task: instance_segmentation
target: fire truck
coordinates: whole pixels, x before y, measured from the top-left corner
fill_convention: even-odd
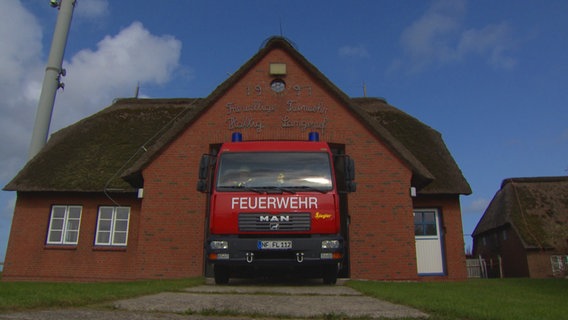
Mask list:
[[[326,284],[335,284],[345,257],[345,240],[341,232],[342,224],[340,210],[340,195],[355,191],[356,185],[354,181],[355,172],[353,160],[345,154],[333,154],[329,143],[319,141],[319,133],[310,133],[306,141],[243,141],[242,134],[233,132],[232,141],[220,145],[215,154],[205,154],[201,157],[197,190],[208,194],[208,230],[205,242],[205,252],[208,264],[212,265],[215,282],[219,284],[228,284],[230,277],[261,274],[276,275],[283,271],[292,271],[312,277],[321,277]]]

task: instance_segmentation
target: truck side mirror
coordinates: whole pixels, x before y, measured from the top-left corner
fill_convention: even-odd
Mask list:
[[[355,192],[356,190],[355,173],[355,165],[354,160],[347,156],[345,157],[344,166],[345,174],[346,186],[347,192]]]
[[[210,172],[211,162],[213,161],[214,157],[208,154],[204,154],[201,158],[199,165],[199,169],[198,176],[199,179],[197,183],[197,191],[202,192],[206,192],[208,191]]]
[[[207,184],[206,180],[198,180],[197,185],[197,191],[202,192],[202,193],[207,192]]]
[[[206,154],[203,154],[200,160],[199,167],[199,172],[198,176],[200,180],[207,179],[208,177],[209,168],[210,160],[210,156]]]
[[[349,157],[346,157],[345,162],[345,169],[346,179],[347,181],[351,181],[355,180],[355,167],[354,160]]]

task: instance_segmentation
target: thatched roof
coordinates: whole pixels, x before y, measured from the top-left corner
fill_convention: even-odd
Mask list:
[[[63,191],[100,192],[105,189],[130,191],[134,188],[125,181],[119,178],[123,170],[146,149],[152,146],[160,135],[160,130],[177,117],[192,109],[199,99],[140,99],[135,101],[129,100],[119,100],[111,106],[101,111],[53,134],[46,145],[20,172],[4,189],[18,191]]]
[[[408,150],[412,153],[419,163],[425,166],[433,178],[431,181],[413,181],[413,185],[418,187],[423,186],[419,190],[421,194],[471,194],[471,189],[447,148],[440,133],[411,116],[387,103],[383,99],[371,98],[352,98],[353,104],[358,108],[364,111],[368,122],[376,122],[387,131]]]
[[[349,98],[287,42],[281,38],[274,38],[227,80],[218,87],[205,99],[122,99],[100,112],[54,134],[46,145],[5,188],[5,190],[24,191],[73,191],[84,192],[110,190],[133,191],[135,187],[142,187],[141,171],[151,162],[161,149],[176,138],[186,128],[199,118],[200,114],[215,102],[262,58],[275,48],[284,49],[304,67],[356,116],[413,171],[413,184],[424,194],[471,194],[471,189],[444,144],[439,133],[412,117],[389,105],[383,99],[369,98]]]
[[[506,226],[511,226],[518,234],[526,249],[544,249],[553,248],[566,250],[568,243],[568,176],[558,177],[510,178],[503,181],[500,189],[496,194],[473,232],[473,236],[477,237],[494,231]]]

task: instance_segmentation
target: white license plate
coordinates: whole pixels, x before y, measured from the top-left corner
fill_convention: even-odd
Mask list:
[[[292,241],[280,240],[259,240],[258,243],[258,249],[265,250],[281,250],[292,249]]]

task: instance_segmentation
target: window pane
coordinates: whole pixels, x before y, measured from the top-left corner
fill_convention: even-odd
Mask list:
[[[49,233],[49,237],[48,242],[51,243],[60,243],[61,241],[62,231],[53,231],[53,230]]]
[[[128,221],[116,221],[115,226],[115,231],[121,231],[125,232],[127,230],[128,226]]]
[[[62,206],[54,206],[52,212],[52,218],[59,218],[63,219],[65,216],[66,211],[66,207]]]
[[[423,225],[419,224],[418,224],[416,225],[415,226],[415,235],[420,236],[420,235],[424,235],[424,230]]]
[[[113,244],[125,244],[126,242],[126,238],[127,234],[124,232],[115,232],[114,237]]]
[[[433,236],[437,235],[437,231],[436,226],[435,224],[428,224],[426,225],[425,226],[425,235],[429,235]]]
[[[112,207],[101,207],[100,210],[99,217],[100,219],[104,219],[111,220],[113,217],[114,208]]]
[[[51,230],[61,230],[63,229],[64,219],[52,219],[51,226]]]
[[[80,222],[79,220],[68,220],[67,225],[67,231],[75,231],[79,230],[79,226]]]
[[[81,215],[81,212],[82,208],[77,206],[73,206],[69,208],[69,218],[74,219],[80,219]]]
[[[110,232],[99,232],[97,235],[97,239],[96,243],[99,244],[110,244]]]
[[[98,230],[101,231],[106,231],[110,232],[111,228],[111,221],[109,220],[101,220],[100,222],[99,220]]]
[[[414,215],[414,222],[415,226],[417,224],[421,224],[422,222],[422,213],[420,212],[415,212]]]
[[[116,219],[127,220],[128,220],[130,211],[130,208],[126,207],[120,207],[118,208],[117,209],[117,215]]]
[[[76,231],[72,231],[70,232],[66,232],[65,241],[64,241],[65,243],[76,244],[78,240],[78,232]]]
[[[435,213],[431,212],[424,212],[423,215],[423,219],[424,223],[429,224],[434,224],[436,223],[435,218]]]

